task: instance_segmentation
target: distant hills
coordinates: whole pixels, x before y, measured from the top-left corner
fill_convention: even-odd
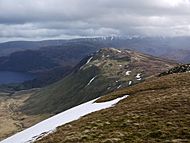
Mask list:
[[[155,37],[131,37],[133,38],[125,37],[100,37],[98,38],[87,38],[67,40],[59,40],[33,41],[20,41],[1,43],[0,46],[0,70],[9,71],[31,72],[37,74],[36,79],[24,83],[23,85],[10,86],[16,90],[25,89],[31,88],[42,87],[57,81],[61,79],[67,75],[72,72],[73,69],[82,59],[99,50],[102,48],[108,48],[112,47],[115,48],[135,50],[135,51],[166,59],[167,60],[173,60],[177,62],[184,63],[190,62],[190,51],[189,47],[190,43],[190,37],[175,37],[171,38]]]
[[[67,40],[56,40],[34,41],[15,41],[3,43],[0,44],[0,49],[1,51],[0,56],[5,56],[9,55],[14,52],[22,51],[27,50],[37,50],[43,47],[55,47],[60,46],[63,48],[67,47],[72,47],[72,45],[80,44],[79,45],[79,47],[84,44],[89,46],[90,47],[92,46],[98,48],[96,49],[92,49],[94,53],[94,51],[101,48],[111,47],[118,48],[125,48],[139,51],[140,52],[156,56],[161,57],[186,63],[190,62],[190,60],[188,57],[189,53],[190,37],[100,37],[96,38],[86,38]]]

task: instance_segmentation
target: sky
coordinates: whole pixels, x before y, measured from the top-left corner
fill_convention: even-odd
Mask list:
[[[190,36],[190,0],[0,0],[0,41],[25,40],[59,39],[67,39],[83,37],[112,36],[184,36]]]

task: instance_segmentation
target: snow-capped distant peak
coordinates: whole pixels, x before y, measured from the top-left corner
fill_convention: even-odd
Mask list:
[[[98,98],[88,102],[75,107],[56,115],[37,124],[27,129],[8,138],[2,141],[1,143],[31,143],[35,141],[36,139],[40,137],[48,134],[54,131],[56,128],[57,127],[65,124],[78,119],[81,117],[93,112],[97,111],[111,107],[117,103],[121,100],[127,98],[128,95],[121,97],[113,100],[111,101],[100,103],[95,103],[95,102]]]

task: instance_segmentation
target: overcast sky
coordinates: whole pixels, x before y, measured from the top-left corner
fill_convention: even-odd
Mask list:
[[[185,36],[190,35],[190,0],[0,0],[0,41],[18,40],[23,39],[28,40],[32,40],[64,38],[88,37],[95,36],[126,35],[132,36],[136,35],[149,36]]]

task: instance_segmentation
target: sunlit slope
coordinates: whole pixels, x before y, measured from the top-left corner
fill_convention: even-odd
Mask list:
[[[105,143],[109,143],[113,142],[120,143],[128,142],[143,143],[152,142],[150,143],[162,142],[175,143],[190,142],[190,109],[190,73],[181,73],[179,74],[174,74],[161,77],[154,78],[128,88],[125,88],[111,93],[103,97],[99,102],[106,101],[113,99],[129,94],[130,96],[119,103],[115,107],[94,113],[91,114],[69,124],[59,127],[56,132],[49,135],[45,137],[36,143],[70,143],[74,142],[97,143],[101,142]]]

